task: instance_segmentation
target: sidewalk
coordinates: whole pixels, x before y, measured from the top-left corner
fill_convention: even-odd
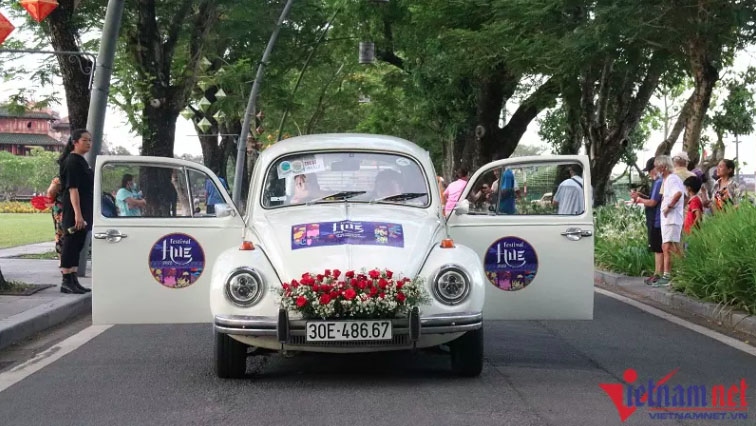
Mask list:
[[[0,267],[6,279],[22,281],[29,284],[51,284],[55,286],[40,291],[30,296],[8,296],[0,295],[0,349],[7,347],[46,329],[60,324],[74,317],[91,312],[91,293],[82,295],[64,294],[60,292],[60,276],[57,260],[16,259],[12,257],[24,254],[36,254],[54,251],[54,243],[51,242],[4,249],[0,249]],[[91,261],[88,265],[87,277],[78,278],[83,286],[91,288]]]
[[[756,339],[756,316],[736,311],[729,307],[724,307],[717,304],[698,300],[667,288],[656,288],[645,284],[642,277],[632,277],[596,270],[594,274],[594,282],[596,286],[631,298],[643,303],[651,301],[661,306],[680,311],[705,319],[729,330],[744,333]]]

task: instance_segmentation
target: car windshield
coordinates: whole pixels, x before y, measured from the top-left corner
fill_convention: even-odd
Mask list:
[[[420,165],[410,157],[394,154],[366,152],[324,152],[320,153],[299,153],[281,157],[271,164],[266,174],[262,196],[262,205],[266,208],[275,208],[294,205],[342,202],[396,204],[418,207],[427,207],[430,202],[427,179]]]

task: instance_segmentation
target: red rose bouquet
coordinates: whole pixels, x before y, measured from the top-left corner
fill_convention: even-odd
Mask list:
[[[413,307],[429,302],[420,278],[413,279],[396,277],[392,271],[375,269],[367,272],[357,273],[349,271],[343,274],[337,269],[331,270],[327,269],[321,274],[304,273],[300,279],[284,283],[279,291],[283,307],[291,312],[299,312],[305,319],[318,318],[326,319],[333,318],[374,319],[381,318],[395,318],[405,316]]]

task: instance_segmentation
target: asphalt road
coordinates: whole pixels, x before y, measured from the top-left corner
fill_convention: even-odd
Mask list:
[[[250,368],[259,371],[242,380],[217,380],[212,369],[213,350],[210,325],[114,326],[56,362],[0,393],[0,425],[326,425],[621,425],[616,409],[598,384],[619,383],[626,368],[638,370],[638,383],[660,378],[679,367],[669,385],[703,385],[756,383],[756,357],[748,354],[604,296],[596,295],[595,320],[568,322],[488,322],[486,326],[486,365],[480,378],[464,379],[450,375],[447,356],[438,353],[353,355],[347,356],[308,355],[285,358],[250,359]],[[692,424],[756,424],[756,390],[747,389],[748,420],[653,420],[649,408],[639,408],[624,425]]]

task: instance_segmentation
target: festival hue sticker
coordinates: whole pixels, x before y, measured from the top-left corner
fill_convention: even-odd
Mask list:
[[[314,247],[340,245],[372,245],[396,247],[404,247],[403,228],[401,224],[351,221],[327,222],[301,224],[292,226],[292,233],[291,250]]]
[[[150,271],[155,280],[162,285],[169,288],[181,288],[188,287],[199,279],[205,267],[204,251],[198,241],[189,235],[181,233],[174,233],[163,236],[153,245],[149,255],[149,265]]]
[[[484,262],[485,273],[489,281],[498,288],[505,291],[513,291],[520,290],[528,286],[536,276],[538,265],[538,257],[532,245],[523,239],[511,236],[507,236],[497,240],[486,251]]]

